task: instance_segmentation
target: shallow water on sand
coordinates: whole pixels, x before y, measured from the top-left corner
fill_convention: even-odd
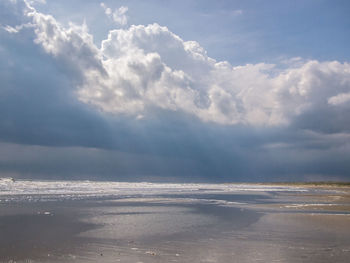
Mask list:
[[[24,181],[14,182],[7,180],[0,183],[0,262],[71,262],[247,262],[347,262],[350,257],[350,192],[348,188],[328,188],[241,184],[170,184],[91,182],[38,182]]]

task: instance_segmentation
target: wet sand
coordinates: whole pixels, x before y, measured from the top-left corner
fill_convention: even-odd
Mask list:
[[[307,191],[238,191],[224,192],[215,190],[187,192],[152,194],[148,195],[142,192],[126,196],[83,197],[78,200],[55,200],[54,196],[49,199],[30,201],[0,201],[0,262],[173,262],[347,262],[350,257],[350,188],[321,188],[308,186]]]

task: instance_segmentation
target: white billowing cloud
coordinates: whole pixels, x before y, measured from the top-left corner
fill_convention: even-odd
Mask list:
[[[196,116],[203,121],[223,124],[278,125],[288,124],[295,118],[307,112],[317,112],[327,110],[330,104],[334,105],[346,100],[350,90],[350,63],[309,61],[292,64],[281,70],[276,65],[262,63],[233,67],[229,62],[219,62],[209,57],[204,49],[195,41],[185,41],[164,27],[157,24],[132,26],[126,29],[111,30],[107,38],[101,44],[100,48],[95,45],[86,25],[80,26],[72,24],[65,28],[51,16],[40,13],[29,5],[27,14],[33,24],[36,36],[36,43],[40,44],[46,51],[65,63],[68,67],[78,73],[77,86],[77,95],[80,100],[97,107],[106,112],[118,114],[130,114],[146,117],[149,108],[157,108],[182,112]],[[107,14],[113,12],[104,5]]]
[[[68,28],[64,28],[50,15],[46,15],[36,11],[36,10],[28,4],[27,16],[31,18],[36,36],[35,42],[43,47],[46,52],[52,55],[64,63],[69,69],[74,71],[74,72],[83,74],[84,70],[91,71],[97,71],[101,74],[101,78],[105,74],[99,49],[94,45],[92,36],[88,32],[87,26],[84,24],[80,26],[70,23]]]
[[[112,13],[112,9],[108,7],[107,7],[105,3],[101,2],[100,5],[104,10],[106,15],[110,16]]]
[[[278,76],[274,78],[278,93],[276,99],[282,106],[284,116],[288,118],[294,115],[300,115],[308,111],[315,111],[327,109],[329,98],[333,97],[336,94],[349,91],[350,89],[350,63],[341,63],[336,61],[330,62],[309,61],[296,68],[288,69],[286,70]]]
[[[100,5],[104,9],[105,13],[109,18],[113,19],[113,21],[123,26],[127,25],[128,19],[126,15],[126,14],[128,10],[128,7],[124,6],[122,6],[114,11],[112,11],[112,9],[106,6],[106,4],[102,2]]]
[[[348,93],[341,93],[328,99],[328,103],[332,105],[339,105],[344,104],[350,102],[350,92]]]
[[[275,65],[261,64],[232,67],[228,62],[218,62],[207,56],[206,52],[197,42],[189,41],[184,41],[164,27],[155,24],[146,26],[132,26],[128,29],[110,31],[108,38],[102,42],[101,52],[104,58],[103,63],[104,67],[109,74],[109,78],[99,78],[94,75],[86,75],[86,82],[81,87],[79,94],[80,99],[85,102],[91,103],[108,112],[141,114],[149,106],[156,106],[165,109],[183,111],[198,116],[201,120],[227,124],[244,123],[262,125],[274,125],[288,123],[290,119],[308,110],[316,110],[326,106],[328,98],[338,91],[350,90],[350,65],[337,62],[327,62],[309,61],[295,68],[289,68],[281,72],[277,70]]]

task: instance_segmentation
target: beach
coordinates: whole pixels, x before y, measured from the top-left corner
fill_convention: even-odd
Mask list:
[[[166,184],[71,181],[67,182],[33,181],[1,181],[0,186],[0,262],[207,262],[347,262],[350,257],[350,187],[333,186],[246,184]]]

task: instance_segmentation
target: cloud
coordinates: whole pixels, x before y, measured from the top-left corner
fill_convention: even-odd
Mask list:
[[[350,92],[348,93],[341,93],[335,96],[331,97],[328,99],[328,103],[335,106],[347,103],[350,101]]]
[[[187,176],[181,176],[186,170],[193,169],[196,164],[192,161],[183,159],[138,154],[134,154],[84,147],[51,147],[31,145],[23,145],[0,142],[0,174],[9,174],[10,176],[26,178],[64,178],[68,179],[77,178],[92,178],[96,179],[107,178],[111,178],[121,180],[139,180],[163,178],[176,181],[170,178],[179,175],[185,180]]]
[[[39,12],[29,4],[5,2],[0,3],[0,23],[10,30],[0,30],[0,116],[0,137],[1,145],[0,172],[27,174],[32,177],[39,176],[68,176],[116,178],[120,177],[146,180],[151,175],[185,178],[201,177],[207,180],[236,180],[299,179],[309,175],[336,176],[344,178],[349,174],[350,132],[348,95],[350,91],[349,64],[336,61],[307,61],[302,58],[291,58],[276,64],[257,63],[234,67],[228,62],[219,62],[208,56],[204,48],[194,41],[185,41],[167,28],[157,24],[132,26],[110,31],[106,40],[96,44],[86,25],[62,24],[52,16]]]
[[[211,130],[207,127],[197,124],[190,127],[168,124],[166,120],[162,122],[149,124],[151,126],[140,131],[141,124],[130,126],[124,132],[120,130],[114,130],[118,139],[126,144],[121,150],[96,148],[87,145],[64,147],[57,145],[44,146],[7,143],[0,143],[0,174],[7,173],[17,177],[44,178],[85,178],[123,180],[133,181],[137,180],[148,181],[154,179],[160,181],[170,180],[179,181],[256,181],[307,180],[317,175],[320,180],[348,180],[350,167],[349,158],[350,151],[349,134],[338,134],[328,135],[307,131],[301,131],[294,133],[285,130],[262,132],[257,135],[250,129],[237,129],[229,126]],[[139,140],[146,145],[141,146],[143,151],[130,151],[135,145],[135,140]],[[152,145],[147,150],[147,144]],[[192,135],[191,129],[196,130]]]
[[[46,0],[27,0],[28,3],[32,5],[37,3],[42,4],[46,4]],[[15,2],[18,0],[12,0],[11,1]]]
[[[55,57],[50,53],[43,52],[41,45],[36,44],[32,41],[37,37],[33,33],[33,26],[23,27],[16,33],[9,33],[0,29],[0,113],[1,117],[0,126],[0,141],[13,142],[24,144],[47,145],[55,145],[60,146],[75,145],[108,148],[112,146],[112,141],[109,126],[99,112],[80,102],[74,97],[75,84],[72,80],[72,75],[76,79],[77,75],[72,73],[68,74],[66,59]],[[19,10],[13,13],[6,12],[11,23],[15,28],[14,22],[21,22],[26,25],[32,19],[17,19],[16,14],[23,16],[23,10],[28,11],[21,6],[21,2],[17,1],[19,6],[11,6],[11,10]],[[6,1],[0,3],[0,8],[6,6]],[[0,20],[6,17],[0,16]]]
[[[228,12],[230,14],[234,16],[239,16],[243,14],[243,10],[239,9],[235,10],[232,10]]]
[[[18,33],[21,27],[22,26],[12,27],[8,25],[7,25],[3,27],[2,28],[9,33]]]
[[[22,29],[32,27],[32,24],[30,23],[26,24],[22,24],[14,27],[8,25],[4,26],[2,26],[0,25],[3,29],[9,33],[19,33]]]
[[[128,7],[124,6],[122,6],[114,11],[112,11],[112,9],[106,6],[106,4],[102,2],[100,5],[104,10],[106,15],[110,18],[114,20],[113,21],[120,25],[125,26],[128,22],[128,17],[126,16],[127,10],[128,12]]]
[[[155,24],[147,26],[134,26],[127,30],[121,30],[111,31],[108,39],[103,41],[101,51],[105,59],[103,64],[110,77],[106,79],[86,76],[87,83],[82,86],[79,95],[81,100],[96,105],[105,111],[117,113],[139,113],[147,110],[147,106],[155,106],[165,109],[184,112],[195,115],[204,121],[209,121],[224,124],[278,125],[287,124],[304,113],[326,107],[326,102],[334,93],[349,90],[349,63],[309,61],[297,68],[288,68],[282,71],[277,70],[275,65],[261,64],[232,67],[228,62],[217,62],[206,55],[205,51],[195,42],[185,42],[165,28]]]
[[[309,61],[281,68],[274,64],[259,63],[235,67],[225,61],[219,62],[209,57],[203,47],[194,41],[185,41],[165,27],[156,24],[132,26],[127,29],[110,30],[107,40],[103,40],[100,49],[95,45],[86,25],[79,26],[74,24],[64,27],[51,16],[40,13],[28,4],[27,16],[31,19],[36,36],[35,42],[59,60],[64,62],[68,69],[76,75],[77,95],[82,102],[95,106],[105,112],[116,114],[125,114],[137,116],[146,116],[152,108],[182,112],[195,116],[203,121],[228,125],[237,124],[246,124],[256,126],[270,126],[287,125],[306,113],[326,110],[329,104],[335,104],[337,94],[349,92],[350,86],[350,63]],[[107,15],[113,13],[102,3]]]
[[[79,73],[83,74],[84,69],[92,72],[97,71],[102,78],[105,73],[102,62],[101,54],[98,49],[93,43],[93,37],[88,32],[87,26],[84,24],[80,26],[71,23],[67,29],[64,29],[52,16],[43,14],[38,12],[32,8],[27,14],[28,17],[32,18],[32,22],[34,26],[34,30],[36,35],[35,43],[40,44],[46,52],[54,56],[58,60],[66,65],[68,73],[72,71],[80,77]]]

